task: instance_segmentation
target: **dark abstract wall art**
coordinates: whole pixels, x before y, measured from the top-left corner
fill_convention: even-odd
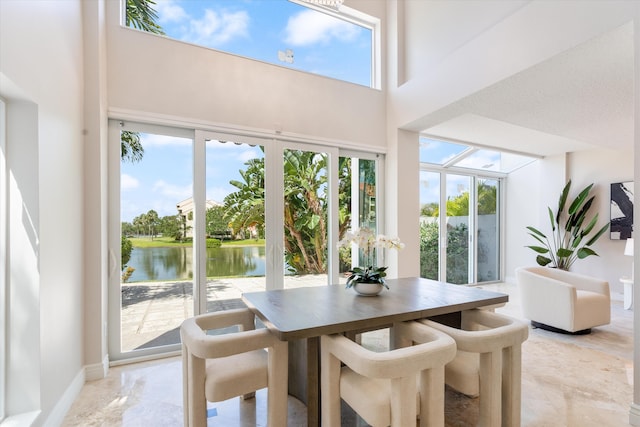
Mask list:
[[[610,239],[617,240],[625,240],[632,237],[633,227],[633,201],[634,181],[611,184],[611,194]]]

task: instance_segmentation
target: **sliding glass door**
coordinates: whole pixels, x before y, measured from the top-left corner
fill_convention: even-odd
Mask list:
[[[331,225],[337,225],[337,213],[329,209],[332,204],[330,186],[331,180],[335,180],[335,172],[330,173],[330,163],[337,155],[337,150],[318,149],[289,143],[282,150],[283,226],[284,288],[325,285],[331,282],[328,276],[330,262],[329,253],[330,241],[336,242],[337,229],[332,234]]]
[[[488,282],[500,280],[500,270],[501,266],[500,261],[500,224],[499,205],[500,185],[501,181],[496,179],[478,179],[476,188],[477,190],[477,210],[476,243],[475,250],[477,254],[477,283]]]
[[[110,122],[110,138],[114,173],[110,174],[111,191],[110,210],[111,215],[110,252],[113,264],[109,288],[110,346],[110,357],[115,360],[128,353],[142,355],[158,352],[158,348],[179,350],[179,327],[183,320],[193,315],[193,231],[191,227],[193,211],[193,132],[159,126],[144,126],[119,122]]]
[[[359,253],[340,255],[336,244],[348,228],[368,227],[379,233],[381,192],[378,183],[382,176],[382,159],[374,154],[343,152],[334,147],[244,135],[181,129],[110,120],[110,234],[109,241],[112,269],[109,288],[110,360],[149,356],[180,350],[179,326],[185,318],[202,313],[245,306],[240,299],[243,292],[334,284],[344,281],[342,272],[350,269]]]
[[[198,188],[198,196],[204,193],[204,197],[197,198],[202,228],[198,234],[199,252],[198,282],[201,290],[201,300],[207,304],[201,307],[202,313],[242,307],[241,296],[243,292],[266,290],[265,211],[265,147],[263,142],[253,138],[237,136],[207,134],[204,144],[205,156],[195,158],[198,165],[204,164],[204,189]]]
[[[439,171],[423,170],[420,173],[420,269],[422,277],[457,284],[471,284],[496,281],[501,279],[500,224],[500,211],[501,179]],[[444,207],[446,216],[439,214]]]

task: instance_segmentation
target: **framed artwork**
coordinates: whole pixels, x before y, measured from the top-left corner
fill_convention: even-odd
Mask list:
[[[611,183],[611,190],[610,219],[610,239],[615,240],[625,240],[632,237],[633,227],[633,201],[634,181],[627,181],[629,182]]]

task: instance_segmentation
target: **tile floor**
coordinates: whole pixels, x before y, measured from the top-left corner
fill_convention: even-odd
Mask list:
[[[633,312],[622,309],[622,300],[613,300],[612,305],[612,324],[594,329],[589,336],[566,336],[538,329],[531,329],[529,339],[523,344],[522,403],[522,425],[526,427],[616,427],[628,425],[628,413],[633,394],[632,385],[632,359],[633,347],[632,332]],[[65,419],[63,426],[182,426],[181,362],[179,358],[169,358],[148,362],[112,367],[106,379],[87,383]],[[265,393],[261,390],[254,400],[242,401],[235,399],[211,406],[213,416],[209,418],[209,426],[265,426]],[[478,402],[447,388],[446,397],[446,426],[475,426],[477,421]],[[484,286],[484,288],[510,293],[510,303],[496,311],[516,317],[521,317],[516,286],[505,284]],[[304,426],[306,418],[305,406],[291,397],[289,403],[289,426]],[[342,426],[365,425],[346,411]],[[376,345],[379,335],[366,338]]]

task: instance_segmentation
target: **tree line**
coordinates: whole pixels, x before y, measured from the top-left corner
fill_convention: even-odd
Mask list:
[[[166,237],[174,238],[177,242],[186,240],[191,227],[187,225],[186,219],[193,219],[193,213],[189,213],[187,218],[178,214],[160,217],[155,210],[150,210],[146,213],[143,213],[137,216],[130,222],[122,222],[121,227],[122,235],[126,237],[141,236],[146,236],[152,239],[160,235]],[[208,237],[214,237],[220,239],[231,238],[232,234],[231,232],[232,228],[228,221],[225,207],[221,206],[214,206],[206,210],[206,232]]]

